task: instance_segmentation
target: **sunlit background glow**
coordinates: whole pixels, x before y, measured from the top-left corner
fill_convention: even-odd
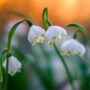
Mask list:
[[[23,18],[26,17],[30,18],[33,22],[34,23],[40,25],[42,25],[42,14],[43,8],[47,7],[49,11],[49,17],[53,24],[60,25],[64,27],[65,27],[66,24],[72,23],[76,23],[84,25],[84,26],[88,31],[89,33],[90,31],[89,32],[90,24],[89,26],[90,18],[90,0],[0,0],[0,15],[1,13],[0,18],[0,23],[3,22],[3,23],[7,22],[10,18],[16,18],[17,15],[17,19],[19,17]],[[1,26],[0,28],[2,28]]]

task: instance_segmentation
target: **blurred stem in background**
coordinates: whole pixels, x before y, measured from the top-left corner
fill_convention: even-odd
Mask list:
[[[8,49],[4,49],[0,54],[0,90],[4,90],[4,81],[3,74],[4,76],[3,71],[2,63],[3,61],[3,57],[5,54],[7,50]]]
[[[65,61],[59,50],[57,48],[54,42],[54,45],[53,45],[57,53],[61,60],[63,64],[67,74],[70,82],[73,90],[75,90],[73,79],[70,72],[69,71],[69,70]],[[46,7],[43,11],[42,20],[43,18],[43,23],[45,27],[46,31],[50,25],[51,27],[51,24],[49,20],[48,19],[48,12]]]

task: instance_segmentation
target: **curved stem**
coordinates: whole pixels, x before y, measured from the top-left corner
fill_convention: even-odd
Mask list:
[[[76,35],[78,31],[82,33],[90,46],[90,41],[89,36],[86,30],[81,26],[77,24],[68,24],[67,27],[71,27],[72,26],[78,28],[74,33],[73,37],[76,38],[77,36]]]
[[[54,47],[56,51],[62,62],[66,71],[68,77],[71,85],[73,89],[74,90],[75,90],[75,89],[72,76],[70,72],[69,71],[68,67],[63,57],[60,52],[57,48],[55,44],[54,43]]]
[[[28,26],[32,26],[33,25],[31,21],[28,19],[23,19],[23,20],[15,24],[11,29],[9,33],[8,40],[7,52],[7,56],[6,67],[6,74],[5,79],[6,77],[5,81],[6,79],[5,83],[6,85],[5,86],[5,90],[7,90],[8,82],[8,68],[9,56],[10,49],[11,43],[12,38],[15,31],[18,26],[25,21],[28,21],[26,22],[30,25]]]

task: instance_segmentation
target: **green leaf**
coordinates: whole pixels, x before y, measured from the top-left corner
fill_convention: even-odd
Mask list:
[[[49,21],[51,20],[47,20],[48,26],[52,26],[51,22]]]
[[[89,36],[86,30],[81,26],[77,24],[69,24],[65,26],[69,27],[73,27],[71,26],[78,28],[74,33],[73,37],[76,38],[76,34],[78,31],[82,33],[89,44],[90,44]]]
[[[47,8],[44,8],[42,16],[43,23],[45,28],[45,30],[47,30],[49,26],[47,21],[48,19],[48,12]]]

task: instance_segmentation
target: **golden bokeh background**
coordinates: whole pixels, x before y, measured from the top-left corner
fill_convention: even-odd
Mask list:
[[[42,21],[42,12],[45,7],[49,8],[48,9],[49,15],[49,19],[51,20],[52,24],[57,25],[59,25],[65,27],[66,24],[73,23],[77,23],[82,25],[86,28],[89,33],[90,33],[90,5],[90,0],[0,0],[0,29],[1,27],[0,31],[2,30],[4,29],[2,29],[4,25],[8,20],[12,18],[12,19],[17,18],[26,18],[26,17],[31,19],[33,23],[43,26]]]

